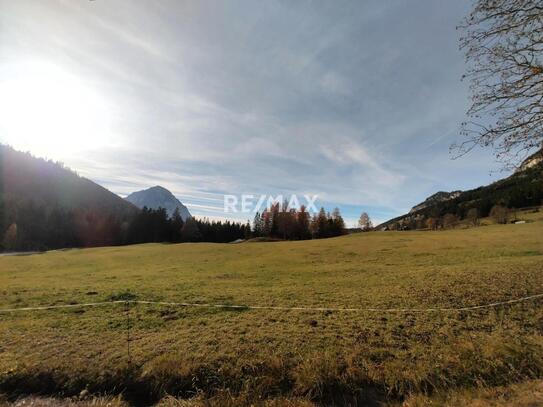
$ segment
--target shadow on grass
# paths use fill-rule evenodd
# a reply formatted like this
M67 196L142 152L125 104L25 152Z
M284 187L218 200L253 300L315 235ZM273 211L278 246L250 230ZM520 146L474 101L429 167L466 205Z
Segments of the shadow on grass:
M436 392L458 388L474 388L482 384L486 386L498 386L543 377L543 348L538 338L523 339L495 334L485 336L485 340L478 343L468 340L452 341L448 346L439 348L425 347L414 357L397 353L383 358L378 349L364 344L352 349L350 354L328 351L311 353L306 355L278 354L256 358L252 355L224 356L205 361L182 354L172 354L160 356L142 365L131 364L108 369L98 368L87 370L85 366L65 366L60 369L42 366L22 367L15 371L0 372L0 390L13 399L28 394L74 396L85 390L92 394L111 395L121 394L132 406L150 405L169 395L183 400L197 396L210 399L226 392L234 401L229 405L262 405L264 401L283 397L301 399L326 405L356 405L370 406L385 402L400 402L415 394L431 395Z
M107 299L107 300L112 301L130 301L137 300L138 298L137 294L131 292L127 290L126 291L122 291L114 294L111 294Z

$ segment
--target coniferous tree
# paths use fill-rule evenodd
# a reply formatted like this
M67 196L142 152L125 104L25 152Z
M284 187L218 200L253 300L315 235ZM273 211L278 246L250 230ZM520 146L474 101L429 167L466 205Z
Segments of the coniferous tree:
M256 212L253 222L253 234L255 237L259 237L263 236L263 230L264 228L263 219L260 213Z
M186 242L196 242L201 241L202 237L197 221L192 218L189 218L182 228L181 235L182 240Z
M174 242L180 242L181 240L181 232L184 225L184 222L180 214L179 208L177 206L174 211L170 220L170 225L171 241Z
M311 238L310 223L310 216L303 204L297 214L296 225L297 223L297 238L303 240Z
M251 238L252 236L251 226L249 221L246 222L245 228L243 232L244 234L244 238L247 240Z
M325 211L323 207L322 206L315 220L316 224L314 228L315 232L317 238L323 238L327 237L328 225L328 218Z
M328 233L332 236L338 236L343 234L345 230L345 224L340 212L339 208L336 207L332 213L331 220L332 218L332 230Z
M311 238L315 238L314 239L318 237L318 228L317 215L315 212L310 218L310 223L309 227L310 227Z
M279 222L280 204L278 203L274 203L270 208L269 212L270 214L270 236L273 237L279 237Z
M268 237L271 235L272 225L272 216L269 210L265 209L262 214L262 236L264 236Z

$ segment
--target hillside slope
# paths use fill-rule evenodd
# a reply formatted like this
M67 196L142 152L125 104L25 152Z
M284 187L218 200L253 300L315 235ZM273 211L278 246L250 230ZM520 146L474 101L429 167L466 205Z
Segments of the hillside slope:
M447 214L453 214L463 220L471 208L477 209L480 217L485 217L489 215L491 208L495 205L503 205L509 208L521 208L541 205L543 201L543 162L540 158L543 154L543 149L528 158L515 173L503 179L486 186L482 186L468 191L439 192L433 195L420 204L413 207L409 213L392 219L379 225L378 229L417 229L429 217L439 218Z
M191 215L185 205L174 196L170 191L163 187L159 186L155 186L144 190L134 192L127 196L125 199L139 208L148 207L146 208L157 209L160 207L166 209L169 216L171 216L178 207L181 218L185 221L192 216Z
M138 209L115 194L88 179L82 177L58 163L34 157L27 153L19 152L5 145L0 145L0 245L10 246L14 249L37 249L72 246L81 244L86 245L101 245L115 242L115 232L110 228L118 228L121 223L137 213Z

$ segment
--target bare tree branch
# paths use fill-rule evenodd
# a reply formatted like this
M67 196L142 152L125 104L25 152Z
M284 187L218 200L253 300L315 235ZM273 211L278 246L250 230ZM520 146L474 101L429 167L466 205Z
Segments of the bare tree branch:
M468 79L472 103L467 114L471 119L462 125L461 134L466 140L451 146L451 150L455 158L466 154L476 146L493 147L497 157L503 161L506 167L518 165L520 160L532 150L543 147L543 0L476 0L473 10L458 27L463 33L459 44L466 54L467 71L463 78Z

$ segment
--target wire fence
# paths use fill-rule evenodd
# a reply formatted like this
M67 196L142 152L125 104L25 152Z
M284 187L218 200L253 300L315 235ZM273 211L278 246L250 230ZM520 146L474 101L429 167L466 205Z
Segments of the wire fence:
M43 311L61 309L67 309L109 306L118 304L124 306L124 311L126 315L126 351L128 364L132 363L131 343L133 340L131 332L131 306L139 304L146 305L153 305L169 307L198 308L243 310L265 310L288 311L325 312L343 312L347 313L364 312L375 314L394 313L438 313L442 312L451 313L460 313L485 309L490 309L510 305L533 301L543 298L543 293L502 301L469 306L453 307L411 308L394 308L354 307L350 308L332 307L277 306L269 305L244 305L177 302L142 300L131 299L71 304L44 305L27 307L5 308L0 308L0 314L5 314L23 312Z
M87 303L46 305L29 307L7 308L0 309L0 313L5 313L59 309L66 308L77 308L105 306L115 304L124 304L128 307L132 304L142 304L166 306L205 308L234 309L247 310L268 310L291 311L334 312L358 312L389 313L393 312L406 313L435 312L460 312L471 311L488 308L493 308L501 306L525 302L543 298L543 293L503 301L469 306L455 307L408 308L384 308L362 307L358 308L324 307L282 306L217 304L207 303L173 302L161 301L139 300L119 300Z

